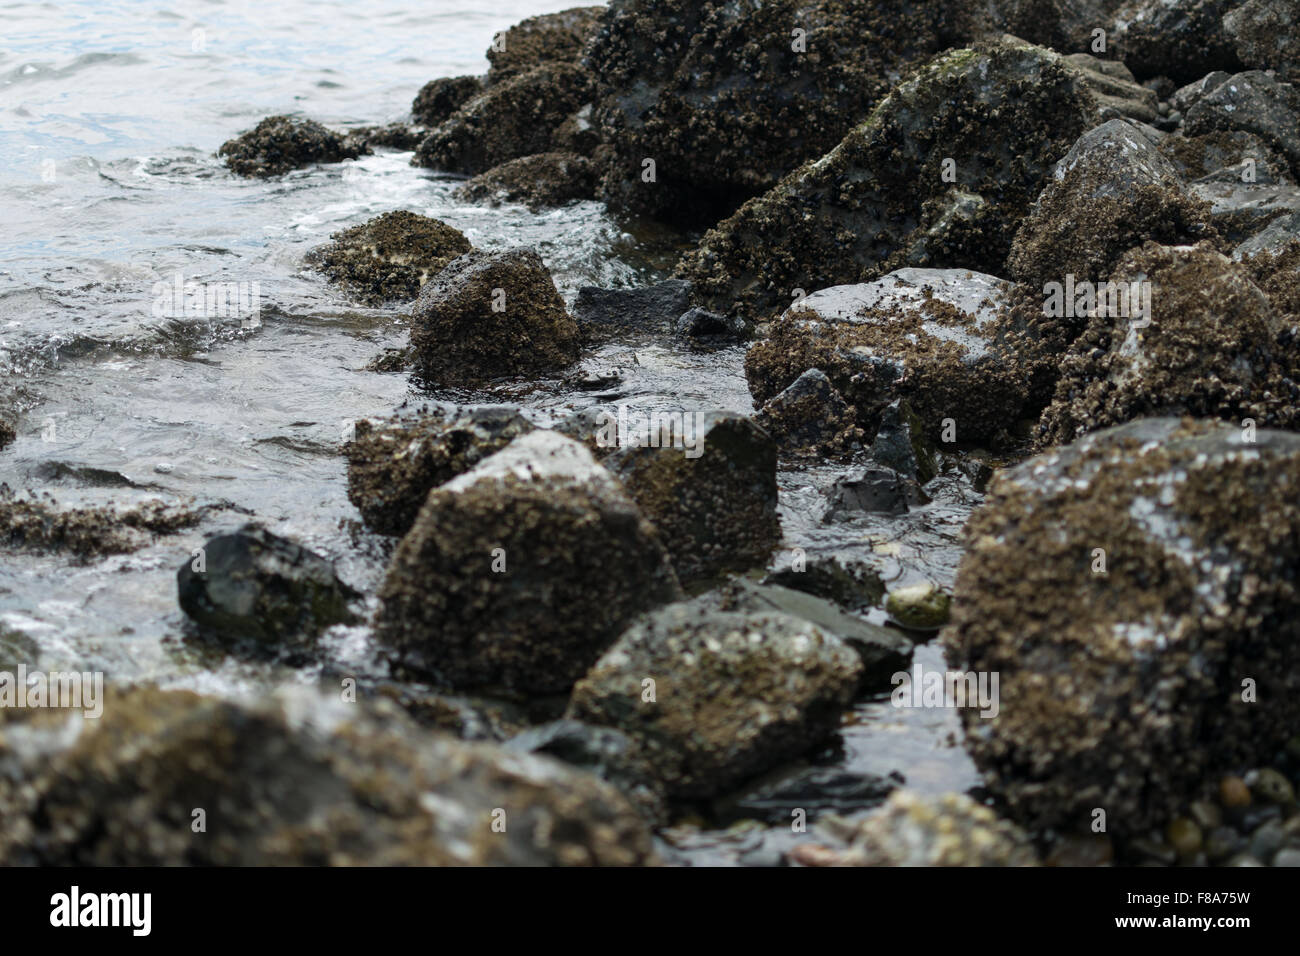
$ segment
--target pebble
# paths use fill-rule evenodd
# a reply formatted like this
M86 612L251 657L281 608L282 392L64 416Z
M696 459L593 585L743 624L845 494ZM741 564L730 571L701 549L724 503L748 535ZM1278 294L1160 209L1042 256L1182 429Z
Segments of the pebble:
M1292 848L1284 848L1278 852L1274 858L1272 865L1276 867L1300 867L1300 849Z
M1254 778L1251 782L1251 788L1254 795L1265 802L1282 806L1287 806L1295 802L1295 793L1294 788L1284 775L1272 768L1261 768L1253 774Z
M1168 826L1166 836L1169 844L1180 857L1191 857L1201 850L1203 839L1201 828L1192 819L1185 817L1180 817L1173 820Z
M1251 791L1240 777L1229 776L1222 779L1219 786L1221 804L1227 809L1240 809L1249 806L1251 802Z

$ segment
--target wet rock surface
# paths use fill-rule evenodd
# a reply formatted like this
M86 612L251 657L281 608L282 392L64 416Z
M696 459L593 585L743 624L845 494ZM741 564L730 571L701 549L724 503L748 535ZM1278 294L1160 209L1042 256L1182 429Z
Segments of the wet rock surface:
M590 286L580 288L574 306L574 313L585 338L594 341L617 334L633 334L662 333L668 330L673 322L690 309L691 285L680 279L668 279L643 288L633 289L606 289Z
M240 176L264 178L283 174L292 170L317 163L334 163L356 158L362 154L364 147L348 140L342 135L329 130L314 121L285 116L271 116L261 121L254 129L224 143L218 151L232 171Z
M458 189L458 196L468 201L521 202L533 210L560 205L568 202L594 198L597 180L596 168L584 157L573 153L548 152L509 161L476 176Z
M755 420L777 440L784 454L831 457L844 456L861 447L865 432L856 424L856 409L848 405L821 370L814 368L803 373L791 384L764 404Z
M436 127L451 117L465 102L483 91L483 80L475 76L461 76L439 78L431 81L421 88L412 105L412 114L416 121L430 127Z
M560 62L579 64L585 47L595 32L606 10L605 6L585 6L528 18L497 35L486 55L491 65L487 77L488 84L494 84L542 65Z

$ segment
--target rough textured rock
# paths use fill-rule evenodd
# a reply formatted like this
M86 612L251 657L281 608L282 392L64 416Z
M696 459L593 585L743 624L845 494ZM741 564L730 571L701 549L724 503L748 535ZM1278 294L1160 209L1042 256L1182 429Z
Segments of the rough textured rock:
M1300 10L1293 0L1247 0L1225 15L1222 24L1224 33L1232 43L1239 59L1248 68L1261 70L1274 69L1293 82L1300 81Z
M555 134L558 128L591 98L592 80L587 70L573 64L557 63L539 67L496 84L468 100L421 143L411 162L416 165L475 175L512 160L556 149Z
M489 252L475 250L454 260L423 287L411 313L411 336L416 376L431 384L443 386L478 384L494 378L555 372L577 359L579 332L540 257L529 248Z
M203 546L200 555L187 560L176 573L180 606L203 630L227 643L255 642L289 648L306 643L330 626L354 620L347 601L356 594L337 577L332 562L301 546L251 523L235 531L210 538Z
M847 404L822 371L814 368L802 373L794 382L763 405L755 420L781 445L782 454L815 457L844 457L861 448L864 438L863 430L856 424L856 408Z
M481 408L468 411L448 421L438 414L422 412L414 415L400 415L376 424L363 420L356 424L354 440L344 448L348 461L348 496L370 528L382 534L403 535L410 529L430 490L465 472L534 427L514 409L507 408Z
M775 569L764 578L763 583L800 591L832 601L843 607L858 610L876 605L884 595L885 587L879 573L862 562L833 555L810 557L805 554L792 555L788 562Z
M788 174L773 190L752 200L710 232L678 265L678 274L695 282L700 305L753 318L770 316L788 304L797 292L870 280L900 265L964 267L999 272L1014 232L1053 165L1085 129L1096 108L1080 75L1049 50L1009 41L945 53L903 82L828 154Z
M112 693L97 721L45 713L19 719L0 712L0 817L0 863L9 865L103 866L466 865L637 865L655 862L648 830L618 791L594 777L545 757L507 752L492 745L466 743L415 727L390 705L370 708L296 688L246 706L187 693L143 688ZM194 810L203 810L204 830L196 833ZM506 827L493 829L503 813Z
M1094 49L1094 30L1108 26L1121 0L988 0L989 24L997 30L1064 53Z
M1273 184L1290 180L1289 162L1257 135L1240 130L1210 132L1192 136L1178 135L1166 136L1157 147L1171 162L1182 179L1189 182L1200 180L1219 182ZM1247 167L1246 160L1253 160L1253 167Z
M1300 326L1300 212L1285 221L1278 220L1268 229L1278 228L1275 235L1269 235L1269 229L1233 252L1234 258L1243 262L1250 271L1255 282L1268 297L1282 325ZM1291 336L1291 345L1295 348L1295 338ZM1300 355L1295 364L1300 369Z
M363 148L313 121L280 115L265 118L253 129L224 143L218 151L232 171L241 176L266 178L317 163L332 163L356 158L363 153Z
M906 401L899 399L886 406L881 415L880 424L870 448L871 459L894 470L922 487L936 476L937 470L934 447L927 438L924 424Z
M362 154L369 154L375 146L404 151L410 151L416 149L430 131L426 126L400 122L379 125L355 127L347 130L345 140L346 148L359 150Z
M1102 59L1084 53L1071 53L1063 58L1063 64L1077 73L1090 92L1100 119L1127 118L1143 123L1154 123L1160 117L1156 92L1137 83L1131 71L1121 61Z
M1050 182L1019 229L1007 261L1012 276L1032 288L1044 290L1047 283L1063 283L1072 275L1077 283L1103 281L1120 255L1149 238L1172 244L1208 233L1208 206L1187 193L1173 165L1140 130L1121 120L1111 120L1083 135L1056 167Z
M715 343L722 344L744 340L750 335L751 329L748 323L736 316L727 316L698 307L692 307L682 314L674 323L673 330L676 335L693 343Z
M1239 177L1227 176L1224 181L1207 180L1192 185L1191 190L1194 195L1209 204L1209 219L1223 243L1238 244L1263 230L1274 220L1300 213L1300 187L1289 183L1262 184L1258 183L1242 183Z
M446 121L470 99L483 91L483 81L477 76L441 77L431 81L421 88L412 105L412 114L417 121L429 127L435 127Z
M836 480L828 493L829 502L823 520L829 522L867 514L901 515L908 511L909 490L903 478L891 468L877 464L870 464L854 470Z
M691 284L679 279L669 279L650 286L633 289L605 289L593 286L581 287L574 305L574 313L585 338L596 341L614 334L663 333L671 328L674 321L690 308Z
M813 293L792 306L772 327L769 337L750 348L745 361L746 376L756 404L764 404L810 368L820 368L843 397L857 412L857 421L867 435L875 435L886 407L900 397L907 399L932 440L944 438L944 419L952 419L958 443L996 439L1018 416L1027 394L1027 378L1013 353L1003 349L995 331L1007 284L995 277L961 270L901 269L871 283L834 287Z
M1103 808L1112 834L1139 834L1168 820L1215 773L1266 764L1300 721L1300 674L1293 666L1299 599L1292 570L1300 556L1300 436L1264 428L1252 434L1239 425L1151 417L1101 432L999 472L966 530L969 546L957 575L952 624L943 637L951 668L1000 673L1000 711L992 720L966 709L967 744L991 791L1026 825L1086 833L1095 807ZM1255 703L1243 701L1243 680L1255 681Z
M729 412L687 413L682 421L681 439L665 443L651 425L650 444L641 442L641 436L631 436L603 460L654 525L671 556L682 583L713 578L730 571L740 572L765 564L782 536L776 509L778 494L776 479L777 449L771 437L748 417Z
M1116 284L1151 283L1153 305L1149 324L1100 306L1064 360L1055 398L1040 421L1040 445L1068 442L1082 434L1142 416L1186 414L1237 421L1250 417L1260 425L1296 424L1295 399L1300 392L1294 382L1293 351L1277 341L1288 330L1248 271L1206 245L1172 248L1149 244L1121 259L1115 274Z
M1250 71L1233 76L1202 97L1187 111L1184 130L1190 135L1219 131L1241 130L1256 134L1284 155L1290 161L1292 174L1300 178L1300 90L1288 83L1280 82L1260 71Z
M402 210L382 214L364 223L333 234L332 242L311 251L305 260L361 301L376 305L391 301L409 301L416 298L424 284L454 259L471 250L473 246L460 231L439 220Z
M595 32L606 10L605 6L585 6L528 18L496 36L486 55L491 65L487 77L488 84L495 84L540 66L560 62L579 64L585 46Z
M1178 83L1188 83L1213 70L1235 71L1241 67L1233 43L1223 28L1223 16L1240 0L1130 0L1115 13L1115 30L1109 32L1111 43L1129 68L1142 80L1163 75Z
M0 451L15 440L17 436L14 426L5 420L0 419Z
M115 506L63 508L48 492L38 498L30 489L26 498L14 493L5 483L0 483L0 546L37 551L68 551L82 560L134 551L152 542L156 536L172 534L198 524L207 508L192 509L170 505L155 499L128 507Z
M596 169L588 159L574 153L548 152L509 161L476 176L456 190L456 197L467 201L516 202L523 203L533 210L565 204L569 202L595 198L597 178Z
M824 819L819 825L849 844L833 856L832 866L978 867L987 866L1036 866L1038 861L1029 837L1011 822L999 819L992 810L961 794L926 795L903 789L892 792L881 809L856 822L835 818Z
M834 730L856 687L862 665L850 647L811 623L780 614L746 614L712 611L695 602L666 607L631 626L574 688L567 716L618 728L634 739L673 797L713 797L748 778L803 753Z
M566 692L637 613L674 599L681 591L656 533L618 484L581 445L552 431L533 431L430 493L415 523L395 552L379 594L382 605L376 620L376 634L405 668L454 687L502 686L514 693L536 695Z

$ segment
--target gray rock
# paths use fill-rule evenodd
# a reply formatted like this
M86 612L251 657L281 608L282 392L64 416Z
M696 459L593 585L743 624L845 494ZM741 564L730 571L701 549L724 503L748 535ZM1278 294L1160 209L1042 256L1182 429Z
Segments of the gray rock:
M1300 80L1300 14L1293 0L1246 0L1225 15L1222 24L1224 34L1230 39L1241 62L1248 68L1262 70L1273 69L1293 81Z
M1224 82L1231 78L1230 74L1221 70L1216 70L1179 88L1172 96L1170 102L1176 110L1185 113L1203 97L1214 90Z
M885 592L885 586L878 572L863 562L834 555L811 557L801 553L792 556L789 562L777 567L764 578L762 583L800 591L832 601L844 608L859 610L877 605Z
M830 522L864 514L876 514L899 515L907 512L910 494L904 480L894 469L882 465L872 464L855 470L836 480L829 494L829 505L823 520Z
M581 287L574 305L574 313L585 336L597 340L616 334L637 333L661 333L669 331L676 319L690 308L691 284L682 280L670 279L639 289L607 289L591 286Z
M682 314L674 324L675 335L692 340L721 340L736 341L746 338L750 330L748 324L738 317L724 315L695 306Z
M881 415L880 424L870 449L872 460L923 486L937 475L937 466L934 448L927 438L924 424L905 400L898 399L886 406Z
M1294 175L1300 176L1300 91L1259 71L1251 71L1232 76L1200 99L1186 114L1185 129L1189 135L1220 130L1242 130L1256 134L1287 157Z
M864 437L863 431L856 423L856 409L847 404L822 371L814 368L803 373L790 385L765 403L756 419L777 441L785 454L824 457L843 457L860 448Z
M1223 70L1232 72L1240 68L1233 43L1223 29L1222 18L1239 0L1131 0L1115 12L1111 43L1125 63L1141 79L1162 75L1178 83L1189 83L1210 71Z

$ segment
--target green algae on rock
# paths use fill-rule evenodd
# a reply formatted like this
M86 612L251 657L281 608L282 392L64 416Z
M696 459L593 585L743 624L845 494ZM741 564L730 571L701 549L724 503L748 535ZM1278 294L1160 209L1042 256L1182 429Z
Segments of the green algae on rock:
M949 620L951 597L930 581L891 590L885 600L884 608L896 622L905 627L924 630L937 629Z
M474 250L454 260L422 288L411 315L411 342L414 355L414 377L431 386L477 385L498 378L552 373L572 364L578 357L579 331L541 258L529 248L490 252Z
M744 614L712 610L697 601L671 605L645 617L629 628L574 687L567 716L591 723L619 728L639 742L641 751L674 797L709 798L807 751L835 729L857 686L861 665L856 654L843 642L810 622L779 613Z
M506 752L495 745L465 742L417 727L390 703L350 703L303 688L287 688L250 705L147 687L110 691L97 721L42 711L30 716L0 710L0 819L0 864L80 866L493 865L641 865L655 863L649 830L618 791L593 776L545 757Z
M266 178L318 163L333 163L358 158L365 151L364 147L313 121L282 115L266 117L253 129L225 142L218 151L232 171L241 176Z
M1170 418L1146 418L1099 432L998 473L965 530L969 546L956 578L952 623L942 635L953 668L1000 674L1000 711L992 720L965 710L966 743L991 792L1027 827L1086 833L1098 807L1106 811L1108 833L1133 836L1169 821L1206 780L1233 768L1264 764L1293 733L1300 718L1300 674L1291 664L1300 616L1293 572L1300 555L1300 434ZM1257 690L1248 703L1242 693L1248 679Z
M534 427L514 409L503 408L472 409L450 420L431 412L403 415L375 424L363 420L356 424L354 440L344 448L348 463L348 498L360 511L367 526L384 535L403 535L409 530L431 489L466 471Z
M711 231L678 265L678 274L695 282L699 304L751 318L767 317L785 307L797 291L871 280L895 267L886 260L924 238L925 260L896 265L949 266L999 272L1015 231L1052 167L1088 125L1096 106L1081 75L1053 52L1010 40L946 53L927 64L901 84L828 153L790 173L770 191L752 200ZM980 198L975 204L946 202L954 190Z
M331 242L308 253L306 261L361 301L375 305L393 301L410 301L416 298L425 283L453 260L471 250L473 246L460 231L439 220L400 210L385 213L366 222L334 234Z
M513 693L532 696L567 692L636 614L675 599L681 592L667 555L654 530L614 478L581 445L554 432L538 430L522 436L469 471L431 491L414 524L394 554L379 593L381 604L375 627L376 635L405 669L457 688L500 686Z

